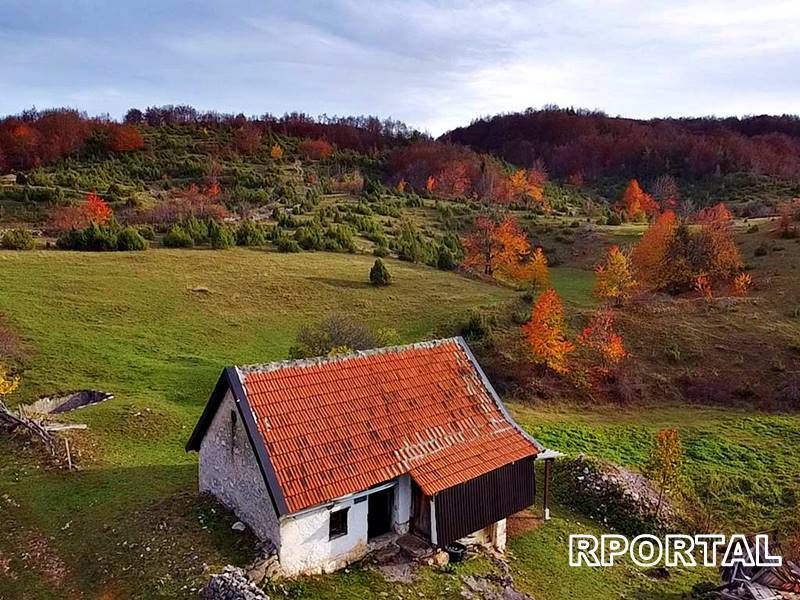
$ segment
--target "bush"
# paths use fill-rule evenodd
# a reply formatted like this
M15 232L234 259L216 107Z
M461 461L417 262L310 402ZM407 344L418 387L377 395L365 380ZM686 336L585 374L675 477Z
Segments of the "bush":
M611 212L606 220L607 225L612 226L618 226L622 224L621 218L619 214L615 212Z
M376 286L388 286L392 280L388 269L380 258L375 260L369 274L370 282Z
M766 256L769 252L769 248L768 248L767 244L762 242L760 245L755 248L754 253L755 256L758 257Z
M334 314L315 324L308 324L301 326L297 334L295 345L290 350L290 357L295 358L302 358L328 355L333 350L337 348L347 348L351 350L363 350L379 346L378 336L362 323L347 315L341 314Z
M374 248L373 253L374 256L381 258L389 256L390 252L389 248L383 244L379 244Z
M209 233L208 224L204 221L202 221L193 216L189 216L183 223L182 226L184 231L192 240L194 245L198 245L206 243L209 241Z
M174 225L164 237L162 242L165 247L174 248L190 248L194 246L194 241L193 239L182 226Z
M155 231L153 227L149 225L142 225L137 228L139 235L143 238L148 241L155 241Z
M0 240L0 247L9 250L32 250L34 247L34 239L32 235L29 231L22 229L13 229L5 232Z
M147 249L148 245L147 241L137 230L129 226L122 229L117 236L117 250L122 251L142 251Z
M208 236L212 249L226 249L235 245L234 235L227 226L213 219L208 226Z
M279 232L276 236L275 241L276 248L281 252L288 253L293 253L300 252L302 249L296 240L290 237L283 232Z
M237 228L235 235L237 245L251 247L258 246L262 246L266 244L266 236L263 227L251 220L242 220Z
M436 265L438 269L445 270L451 270L455 268L456 262L452 252L448 246L441 244L438 249L437 260Z
M87 227L81 230L73 229L59 237L56 244L58 248L68 250L95 251L113 251L117 249L117 227L113 225L109 226L100 226L93 222Z
M460 334L465 338L469 340L478 340L488 336L491 332L493 327L496 323L495 317L479 310L473 310L470 315L467 321L461 328Z
M759 226L756 224L751 224L746 231L748 234L757 233L759 230Z

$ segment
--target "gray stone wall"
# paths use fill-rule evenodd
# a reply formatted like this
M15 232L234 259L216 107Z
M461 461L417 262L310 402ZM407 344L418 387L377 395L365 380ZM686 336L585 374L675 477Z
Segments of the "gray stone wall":
M280 526L259 467L231 393L227 392L201 444L199 455L199 487L201 492L211 493L248 525L259 539L272 541L276 548L280 549ZM232 411L236 422L232 426Z

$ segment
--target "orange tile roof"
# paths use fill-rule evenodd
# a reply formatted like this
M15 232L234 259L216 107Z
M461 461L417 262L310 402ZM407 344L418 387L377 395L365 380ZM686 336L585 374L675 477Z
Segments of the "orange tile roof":
M507 418L460 339L452 339L328 358L284 362L238 370L255 421L290 513L352 493L409 473L428 496L512 462L537 455L537 445Z

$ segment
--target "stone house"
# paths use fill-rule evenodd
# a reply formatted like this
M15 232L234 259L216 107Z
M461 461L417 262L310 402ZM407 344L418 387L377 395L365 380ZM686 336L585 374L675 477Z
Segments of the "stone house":
M534 460L554 457L513 422L463 339L454 338L336 356L224 369L186 447L199 453L199 491L214 495L252 529L256 536L275 545L283 575L330 572L361 558L386 539L411 533L433 547L441 547L470 535L504 550L506 517L533 504L535 492ZM545 492L549 486L550 460L545 460Z

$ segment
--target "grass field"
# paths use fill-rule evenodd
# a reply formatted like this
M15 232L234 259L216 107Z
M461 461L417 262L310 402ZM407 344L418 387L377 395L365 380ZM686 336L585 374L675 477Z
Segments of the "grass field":
M115 400L76 412L69 419L89 424L89 431L72 434L84 468L72 473L39 467L35 450L0 439L0 501L6 518L0 520L0 598L188 598L207 573L229 562L246 563L253 541L230 533L231 518L196 500L196 458L182 449L222 365L284 359L300 324L343 310L376 326L393 326L406 342L445 332L472 308L499 304L516 296L513 291L424 267L388 260L395 283L384 290L367 285L371 257L322 253L284 254L236 249L223 252L155 250L141 253L86 254L46 251L20 253L0 252L0 312L9 318L31 350L19 392L9 400L12 404L55 392L90 387L114 392ZM800 439L800 421L796 417L737 410L661 406L656 408L538 407L511 405L521 425L560 451L593 453L634 467L641 465L656 429L676 425L685 443L687 484L705 498L723 528L759 527L784 518L795 504L800 462L793 453ZM702 571L674 572L666 583L630 567L575 573L567 565L567 533L598 527L556 505L554 521L511 538L512 566L519 587L540 600L585 597L672 598L713 575ZM277 592L299 598L361 598L396 590L372 571L354 568L350 572L295 582ZM404 597L458 597L458 574L492 570L487 562L475 559L451 572L424 571ZM591 307L592 272L566 265L552 270L552 280L569 305L581 310ZM774 280L791 291L791 279ZM791 261L784 251L775 259Z

